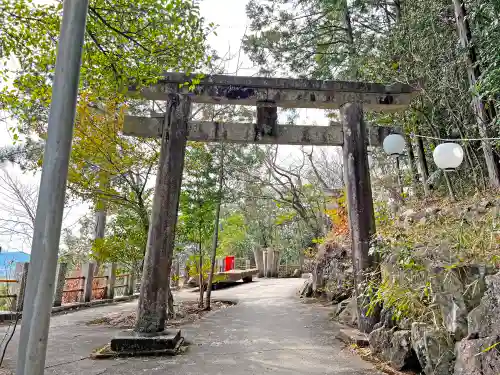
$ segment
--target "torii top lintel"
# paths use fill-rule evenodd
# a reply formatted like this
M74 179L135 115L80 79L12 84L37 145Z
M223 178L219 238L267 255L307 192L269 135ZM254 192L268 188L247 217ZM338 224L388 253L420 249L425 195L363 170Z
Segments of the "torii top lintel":
M340 81L331 81L300 79L251 77L218 75L204 76L194 90L190 91L185 83L191 81L197 75L187 76L181 73L166 73L155 85L140 89L140 96L150 100L166 100L170 93L180 92L191 96L193 102L198 103L245 105L255 105L259 102L268 101L279 107L288 108L309 108L336 109L349 102L362 102L365 109L371 110L398 111L408 106L416 91L409 85L399 84L387 85L376 83ZM130 91L137 93L136 87L130 87Z

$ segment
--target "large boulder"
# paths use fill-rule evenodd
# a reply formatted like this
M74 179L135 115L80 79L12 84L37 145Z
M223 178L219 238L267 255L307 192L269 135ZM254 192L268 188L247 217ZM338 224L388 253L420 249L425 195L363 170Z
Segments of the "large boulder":
M424 323L416 322L412 324L411 337L412 346L425 375L449 375L453 374L453 368L455 359L454 344L449 338L446 333L432 328Z
M457 357L454 370L454 375L496 375L500 374L500 347L494 345L500 342L500 336L497 336L483 339L463 340L456 344L456 349Z
M346 300L347 302L344 309L338 314L338 321L343 324L353 327L357 327L358 318L357 303L356 298L353 297L348 300Z
M486 277L486 291L481 300L480 305L473 310L468 316L468 332L469 338L482 338L498 336L500 335L500 272L494 275Z
M310 278L306 280L305 281L299 292L300 297L302 298L306 297L307 298L311 297L313 293L313 283L312 278Z
M338 317L347 307L351 301L351 299L347 299L342 301L337 304L333 305L333 315L336 317Z
M387 362L389 362L392 367L398 370L406 369L415 367L417 360L411 346L411 331L397 331L396 328L390 329L380 328L371 332L369 336L369 343L372 354Z
M384 328L389 329L393 328L395 326L395 322L393 314L393 309L389 308L383 308L381 311L380 317L380 321L382 324Z
M312 274L313 278L313 290L316 295L326 298L334 303L338 303L348 298L352 295L353 285L353 272L351 254L349 249L339 245L331 239L327 239L319 248L316 257L314 267Z
M195 277L190 277L187 282L187 286L191 287L195 287L198 286L198 279Z

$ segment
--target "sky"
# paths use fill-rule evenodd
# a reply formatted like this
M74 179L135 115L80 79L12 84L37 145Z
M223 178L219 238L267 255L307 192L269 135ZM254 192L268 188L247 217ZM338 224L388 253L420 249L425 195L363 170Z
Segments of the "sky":
M217 25L217 35L213 34L209 37L209 44L222 56L229 52L231 56L237 56L240 49L242 38L249 29L249 21L246 16L245 8L248 0L204 0L200 2L201 12L207 23L212 22ZM257 71L242 51L238 65L236 57L227 63L225 69L228 73L249 76L255 75ZM74 230L78 230L77 221L89 211L89 206L85 204L74 205L64 215L63 227L69 227ZM303 109L299 111L299 124L305 124L329 125L323 110ZM30 243L14 235L0 235L0 245L3 249L30 252ZM17 166L8 165L4 167L10 175L26 184L39 185L40 173L34 173L23 174ZM9 123L0 120L0 146L12 144L13 139L8 130ZM280 159L284 160L300 153L297 147L291 146L280 146ZM0 217L7 217L9 212L0 212ZM51 0L38 0L38 2L46 2Z

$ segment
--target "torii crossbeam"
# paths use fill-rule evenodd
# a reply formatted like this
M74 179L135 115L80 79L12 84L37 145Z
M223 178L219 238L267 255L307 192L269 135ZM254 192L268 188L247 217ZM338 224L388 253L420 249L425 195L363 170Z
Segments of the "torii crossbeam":
M376 83L226 76L221 75L205 76L191 92L185 84L197 76L187 77L178 73L166 73L157 84L139 90L134 87L130 88L131 93L152 100L164 100L168 102L168 112L160 117L125 117L124 134L143 137L161 137L162 141L150 229L141 286L136 332L156 333L163 330L165 325L165 290L170 277L184 156L187 140L211 142L260 143L271 143L301 145L328 145L343 146L344 164L348 196L349 216L353 248L353 261L357 285L361 285L366 278L366 271L373 267L374 261L368 252L370 239L374 231L373 205L367 155L367 138L371 139L371 144L380 144L380 136L385 130L373 132L369 137L363 120L363 109L381 111L397 111L406 107L414 95L414 90L408 84L385 85ZM248 105L257 106L257 124L190 122L191 102L198 103ZM277 107L290 108L307 108L340 109L342 121L325 127L309 126L277 125ZM363 303L359 303L360 330L369 331L377 317L368 317Z
M345 103L354 102L363 103L365 109L373 110L396 111L404 108L409 104L414 92L411 86L400 84L387 85L375 83L278 78L246 77L240 76L214 75L204 77L192 92L191 92L185 82L190 82L198 76L196 74L188 77L180 73L166 73L156 85L138 90L134 86L130 87L130 91L150 100L168 100L168 95L172 93L180 93L190 96L195 103L248 105L254 106L263 101L272 102L275 106L285 108L305 108L340 109Z

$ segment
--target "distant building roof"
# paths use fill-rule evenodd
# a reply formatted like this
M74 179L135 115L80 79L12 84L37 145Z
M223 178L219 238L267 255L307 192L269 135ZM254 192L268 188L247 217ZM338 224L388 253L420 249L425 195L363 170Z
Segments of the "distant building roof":
M0 253L0 277L14 276L10 274L14 271L15 263L20 262L30 262L30 254L18 251L13 251L11 252L2 250Z

